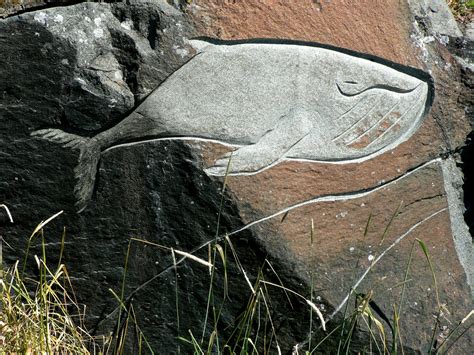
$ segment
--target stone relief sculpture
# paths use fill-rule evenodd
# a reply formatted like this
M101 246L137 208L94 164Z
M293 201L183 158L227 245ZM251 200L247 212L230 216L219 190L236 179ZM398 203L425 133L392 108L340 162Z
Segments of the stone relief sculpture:
M31 135L80 150L79 164L74 171L78 181L75 191L79 210L83 210L91 197L101 152L115 145L155 138L197 138L214 140L238 146L232 154L230 174L254 174L283 160L294 159L340 163L364 161L390 150L406 140L416 131L431 103L432 94L428 76L417 70L378 62L373 58L315 44L264 42L235 42L215 43L199 40L191 40L198 53L160 85L134 112L110 129L90 138L83 137L50 128L36 131ZM208 174L221 175L225 174L229 155L217 159L214 165L206 170Z

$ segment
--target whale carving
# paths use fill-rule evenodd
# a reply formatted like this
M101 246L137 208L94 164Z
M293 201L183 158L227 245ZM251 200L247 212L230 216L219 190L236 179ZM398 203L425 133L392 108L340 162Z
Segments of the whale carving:
M157 88L127 117L113 127L90 138L67 133L59 129L51 128L34 131L32 135L80 150L79 162L75 170L77 181L75 193L80 212L91 198L100 155L104 150L123 143L141 141L152 138L195 138L215 140L238 146L233 150L229 174L249 174L256 173L282 160L295 159L341 163L357 162L370 159L395 147L406 140L417 130L430 106L433 94L429 76L417 70L365 55L316 44L265 42L234 42L216 43L193 39L190 44L198 50L195 56L171 75ZM206 170L209 175L225 175L229 154L222 157Z

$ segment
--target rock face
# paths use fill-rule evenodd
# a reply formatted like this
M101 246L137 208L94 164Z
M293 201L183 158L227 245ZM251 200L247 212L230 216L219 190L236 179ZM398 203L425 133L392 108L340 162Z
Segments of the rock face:
M425 0L417 1L409 0L408 2L413 13L418 19L420 21L434 34L439 36L462 37L463 35L449 9L444 0Z
M258 279L283 285L317 304L330 330L337 326L346 305L355 304L350 289L369 295L389 321L405 284L401 334L407 352L427 352L433 332L433 316L438 310L437 299L450 313L439 319L438 342L472 309L473 266L472 239L463 216L462 173L456 165L472 127L472 72L449 52L463 38L443 2L354 2L298 1L291 5L276 1L238 1L197 0L179 3L161 1L126 4L84 3L23 13L0 21L0 135L0 202L9 206L16 222L13 226L2 214L3 237L14 249L3 254L9 264L21 256L28 237L35 225L61 209L66 212L46 229L51 260L59 253L58 239L63 226L68 227L65 257L80 301L88 305L89 325L101 333L113 328L117 307L108 289L120 290L124 269L124 259L130 238L143 239L167 248L158 248L135 241L131 245L125 293L152 348L158 353L188 352L191 348L176 337L210 335L213 326L205 323L210 279L209 269L188 258L176 265L170 248L208 260L213 242L225 248L229 261L225 268L219 258L215 278L215 300L229 296L218 327L228 337L239 322ZM281 288L267 286L274 329L278 329L277 343L284 352L307 348L311 333L313 345L325 336L316 320L310 333L310 310L302 297L285 295ZM467 334L451 348L458 353L468 353L473 341ZM436 294L429 263L417 239L426 245L438 287ZM362 325L357 336L360 349L369 341ZM410 258L409 281L404 278ZM132 338L128 350L135 351Z
M78 0L0 0L0 18L11 16L26 11L34 9L42 8L46 8L52 6L59 6L69 4L73 4L78 2Z

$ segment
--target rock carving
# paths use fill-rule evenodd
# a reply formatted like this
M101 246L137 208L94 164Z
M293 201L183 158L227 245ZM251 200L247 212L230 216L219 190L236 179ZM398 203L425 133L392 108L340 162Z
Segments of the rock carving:
M194 138L214 140L238 146L232 154L230 174L256 173L282 160L295 159L341 163L364 161L390 150L406 140L416 131L431 103L432 93L429 76L420 71L361 54L321 45L295 42L283 43L269 41L213 43L209 41L191 40L190 44L197 49L197 54L169 77L127 117L113 127L91 138L83 137L52 128L35 131L32 135L80 150L79 163L75 170L77 181L75 193L79 210L83 210L91 197L101 152L116 145L154 138ZM206 170L210 175L224 175L228 162L229 154L217 160L214 165Z

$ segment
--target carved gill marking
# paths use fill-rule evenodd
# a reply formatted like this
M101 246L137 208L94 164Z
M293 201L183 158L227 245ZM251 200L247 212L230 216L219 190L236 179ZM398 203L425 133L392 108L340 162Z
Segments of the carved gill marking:
M357 108L358 105L363 101L365 100L363 99L362 99L358 101L355 105L350 108L340 116L336 119L336 121L340 121L341 120L347 115Z
M363 121L366 117L372 113L372 112L377 106L380 102L380 100L378 100L377 104L376 104L367 112L359 119L349 127L340 134L332 139L332 142L335 142L341 138L345 135L349 133L355 128L357 128L358 124ZM377 97L380 98L380 95Z
M379 126L381 122L389 116L400 102L400 100L398 100L390 109L390 110L372 125L364 132L358 136L354 138L345 144L348 146L352 145L352 144L368 134L375 128Z
M361 138L361 140L355 142L348 146L355 149L367 148L368 145L375 139L388 129L391 125L393 120L399 118L401 114L398 112L393 112L390 116L390 117L384 120L378 127L376 131L371 132L367 135Z
M409 112L416 106L423 102L424 97L420 95L415 101L397 120L393 122L391 126L388 128L378 137L367 146L367 148L374 144L380 140L388 133L403 119L405 115Z

